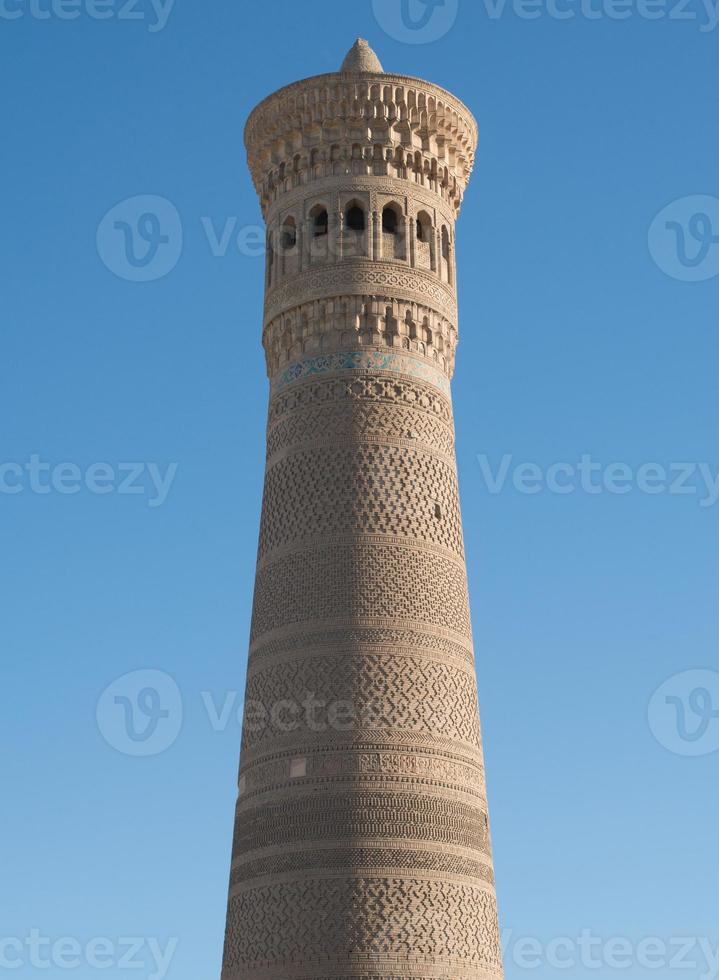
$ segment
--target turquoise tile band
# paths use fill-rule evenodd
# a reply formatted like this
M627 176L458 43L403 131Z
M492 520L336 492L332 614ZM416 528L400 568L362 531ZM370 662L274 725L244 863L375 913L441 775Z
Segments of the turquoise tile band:
M353 351L325 354L303 359L288 366L273 379L271 385L271 393L275 394L292 384L316 375L345 371L385 371L409 376L424 380L439 388L446 395L450 394L450 381L441 371L420 358L403 353L376 351Z

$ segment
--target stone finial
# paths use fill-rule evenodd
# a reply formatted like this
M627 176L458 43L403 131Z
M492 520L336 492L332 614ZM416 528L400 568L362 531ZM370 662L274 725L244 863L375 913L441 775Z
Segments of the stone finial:
M376 54L365 39L358 38L348 53L344 60L340 70L342 72L364 72L383 73L383 68Z

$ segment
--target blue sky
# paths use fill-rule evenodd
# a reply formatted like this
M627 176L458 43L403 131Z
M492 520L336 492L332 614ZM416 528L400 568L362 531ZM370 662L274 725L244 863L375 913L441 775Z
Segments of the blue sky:
M388 70L430 78L463 98L479 119L482 145L458 229L461 342L454 385L459 460L502 920L508 939L507 975L655 977L640 942L691 937L719 947L716 918L719 689L717 637L717 408L716 394L719 225L717 37L710 3L609 6L609 0L495 6L469 0L430 12L429 34L399 28L399 1L234 3L106 4L102 21L89 1L5 0L0 4L2 98L2 426L0 518L4 615L2 888L0 938L71 937L83 947L68 977L126 976L116 949L100 972L86 949L91 939L153 938L164 948L175 937L169 980L197 980L219 975L245 659L261 491L266 382L260 340L263 259L247 244L261 218L244 160L242 129L250 108L270 91L299 77L335 70L356 36L368 37ZM107 686L128 672L158 670L174 678L183 708L172 743L161 754L138 758L112 748L96 719ZM161 196L183 231L168 275L147 283L120 278L103 260L103 217L119 202L144 195ZM625 970L603 951L600 974L584 965L576 940L586 932L605 941L626 937L632 950ZM577 961L569 973L552 965L546 944L566 938ZM516 942L529 936L541 944L540 970L522 968ZM4 949L22 963L13 976L38 976L28 945ZM152 954L146 941L130 976L151 977ZM597 464L590 493L575 470L583 457ZM716 977L696 942L692 976ZM503 461L506 481L492 493L492 481ZM678 492L679 463L693 492ZM231 711L212 727L213 706ZM226 251L211 243L232 229Z

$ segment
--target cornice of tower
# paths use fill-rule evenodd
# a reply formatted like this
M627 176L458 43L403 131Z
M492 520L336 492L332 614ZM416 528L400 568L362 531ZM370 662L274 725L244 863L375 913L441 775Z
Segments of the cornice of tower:
M393 167L420 182L432 182L442 198L450 202L457 214L473 169L478 139L478 125L469 109L449 91L433 83L410 75L352 69L308 77L277 90L257 105L248 118L244 135L249 165L264 214L280 194L338 172L337 165L359 151L367 164L377 168L376 177Z

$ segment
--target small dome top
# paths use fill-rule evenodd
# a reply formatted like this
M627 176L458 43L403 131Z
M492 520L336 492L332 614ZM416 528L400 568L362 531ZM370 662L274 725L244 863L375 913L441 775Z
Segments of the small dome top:
M378 57L365 39L358 38L346 56L340 70L342 72L367 72L382 73L383 69Z

